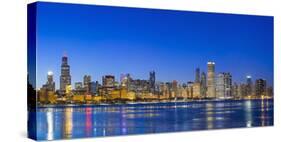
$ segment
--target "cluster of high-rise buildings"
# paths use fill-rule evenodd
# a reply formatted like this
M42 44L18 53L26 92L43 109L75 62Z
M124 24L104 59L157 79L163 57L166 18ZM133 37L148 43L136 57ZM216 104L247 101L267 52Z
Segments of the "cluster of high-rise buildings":
M194 81L189 81L185 83L180 83L176 80L169 82L156 81L156 75L155 71L149 72L148 79L135 79L129 74L122 74L118 83L114 75L106 75L102 77L102 84L97 81L92 81L91 75L85 75L83 78L83 82L74 82L74 88L72 88L70 71L70 67L68 64L68 58L64 55L62 59L59 89L56 90L52 72L48 72L47 81L38 92L39 96L39 101L44 102L51 102L55 103L59 102L94 102L105 101L128 100L135 101L142 100L140 101L167 100L179 100L202 99L244 99L267 98L273 97L273 87L267 87L266 80L262 79L257 79L254 83L251 76L246 76L245 83L233 83L231 72L223 72L216 74L215 71L215 62L207 62L207 74L204 72L200 72L199 67L195 71L195 77Z

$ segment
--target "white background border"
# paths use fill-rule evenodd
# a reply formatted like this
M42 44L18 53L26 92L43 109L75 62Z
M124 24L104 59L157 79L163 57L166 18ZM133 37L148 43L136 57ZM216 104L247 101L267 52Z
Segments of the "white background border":
M280 107L281 83L280 71L281 62L280 57L281 12L281 7L280 0L41 0L43 1L66 2L90 4L107 5L151 8L170 9L194 11L201 11L227 13L243 14L266 15L274 16L274 59L275 63L274 70L274 90L275 94L274 107L274 127L255 128L243 129L230 129L203 131L156 134L143 135L125 136L110 137L90 139L78 139L70 141L83 141L88 142L92 141L101 142L109 141L124 142L135 141L133 142L154 141L169 142L173 141L182 142L191 141L196 142L207 141L226 142L253 141L258 142L263 141L276 141L280 140L281 129L280 122ZM0 136L0 141L9 141L13 142L32 141L26 138L27 114L26 99L27 51L26 37L27 31L26 16L26 4L34 1L12 0L2 0L0 6L0 82Z

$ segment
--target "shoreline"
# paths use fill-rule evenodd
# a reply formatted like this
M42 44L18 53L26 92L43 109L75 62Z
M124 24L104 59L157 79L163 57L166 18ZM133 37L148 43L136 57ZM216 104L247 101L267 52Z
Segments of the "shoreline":
M135 102L117 103L108 103L90 104L47 104L41 105L43 104L37 104L36 108L54 108L59 107L63 108L68 107L105 107L118 106L122 106L139 105L148 105L165 104L181 103L185 103L208 102L215 102L232 101L239 101L256 100L274 100L274 98L263 98L265 99L260 98L258 99L225 99L207 100L184 100L170 101L166 101L144 102Z

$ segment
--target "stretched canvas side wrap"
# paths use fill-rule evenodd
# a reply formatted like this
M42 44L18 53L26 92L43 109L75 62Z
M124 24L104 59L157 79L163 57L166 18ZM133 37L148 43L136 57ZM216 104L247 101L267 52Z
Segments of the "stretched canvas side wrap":
M273 86L273 16L246 15L214 13L122 7L74 4L42 2L35 2L28 5L28 137L37 140L50 140L140 134L221 129L273 126Z

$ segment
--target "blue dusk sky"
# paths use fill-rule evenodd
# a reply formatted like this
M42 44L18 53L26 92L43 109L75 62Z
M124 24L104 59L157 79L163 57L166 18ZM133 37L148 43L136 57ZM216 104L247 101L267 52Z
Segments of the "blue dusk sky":
M216 73L223 72L231 72L234 82L243 83L246 79L246 75L251 75L254 80L258 78L266 79L269 85L273 85L273 17L265 16L257 16L226 14L207 13L180 11L114 7L70 4L49 3L39 2L37 6L37 87L41 87L46 81L48 71L53 71L57 89L59 85L60 68L62 55L66 54L68 57L72 79L72 83L82 81L85 74L91 75L93 80L101 81L102 76L109 74L115 75L118 82L121 73L130 73L134 79L149 79L149 71L156 71L156 81L169 81L176 80L182 83L189 81L194 81L195 75L195 68L199 67L203 71L207 72L207 61L213 61L216 63L215 68Z

